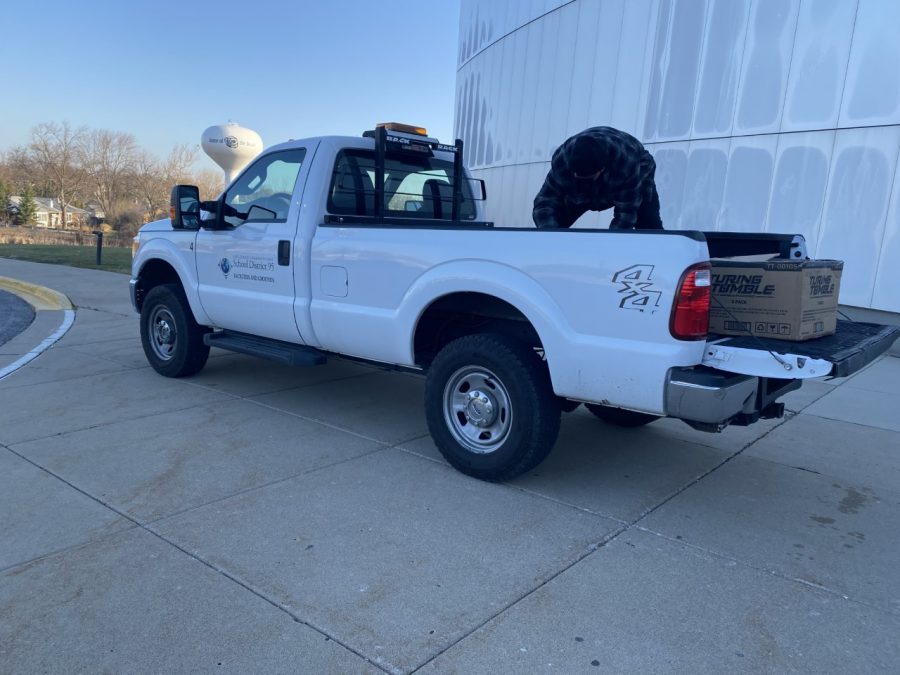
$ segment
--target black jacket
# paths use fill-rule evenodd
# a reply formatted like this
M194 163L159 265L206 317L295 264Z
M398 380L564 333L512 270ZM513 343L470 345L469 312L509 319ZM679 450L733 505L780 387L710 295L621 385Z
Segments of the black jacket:
M641 203L650 200L654 191L655 160L637 139L626 133L610 127L592 127L566 140L553 154L550 171L534 201L533 219L538 228L568 228L588 210L599 211L614 207L615 213L609 229L629 229L634 228ZM574 139L583 134L591 134L605 146L607 160L605 172L595 181L577 180L569 167L568 154Z

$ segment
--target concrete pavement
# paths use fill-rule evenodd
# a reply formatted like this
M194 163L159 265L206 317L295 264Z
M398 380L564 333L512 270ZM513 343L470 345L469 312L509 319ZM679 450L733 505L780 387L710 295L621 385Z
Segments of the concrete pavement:
M469 479L446 466L425 432L421 379L335 360L320 368L296 369L216 351L202 373L184 380L162 379L145 364L124 275L0 259L0 274L65 292L77 309L73 326L51 348L0 382L0 673L58 672L569 673L622 672L895 672L900 661L900 424L900 358L887 357L845 381L811 382L787 398L790 416L711 436L671 419L638 430L605 426L582 409L565 416L559 444L538 469L504 486Z

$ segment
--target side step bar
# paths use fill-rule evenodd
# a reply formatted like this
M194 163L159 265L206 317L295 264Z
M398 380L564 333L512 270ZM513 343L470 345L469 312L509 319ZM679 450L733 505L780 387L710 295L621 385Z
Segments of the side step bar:
M219 331L204 335L204 343L209 346L258 357L293 366L313 366L325 364L327 360L326 355L314 348L307 346L294 344L277 340L228 331Z

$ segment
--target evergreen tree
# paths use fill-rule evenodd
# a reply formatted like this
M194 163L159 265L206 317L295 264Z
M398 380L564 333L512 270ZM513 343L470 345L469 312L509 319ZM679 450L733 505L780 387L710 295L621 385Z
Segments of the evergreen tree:
M0 180L0 224L6 224L9 218L8 205L9 207L9 190L7 184L2 180Z
M26 184L21 196L18 212L16 220L19 225L33 224L37 210L37 203L35 202L33 189L30 184Z

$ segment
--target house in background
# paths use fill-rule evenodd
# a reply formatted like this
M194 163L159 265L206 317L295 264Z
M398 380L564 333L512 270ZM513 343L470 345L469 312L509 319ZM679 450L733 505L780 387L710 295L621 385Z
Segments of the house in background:
M60 202L52 198L34 197L36 208L34 227L54 229L79 229L88 223L89 212L69 204L66 207L66 227L62 228L62 211ZM9 200L9 206L8 210L10 214L17 214L21 200L21 196L12 196Z
M95 226L105 222L106 218L105 212L101 204L94 200L90 200L85 203L86 215L86 224L93 226Z

